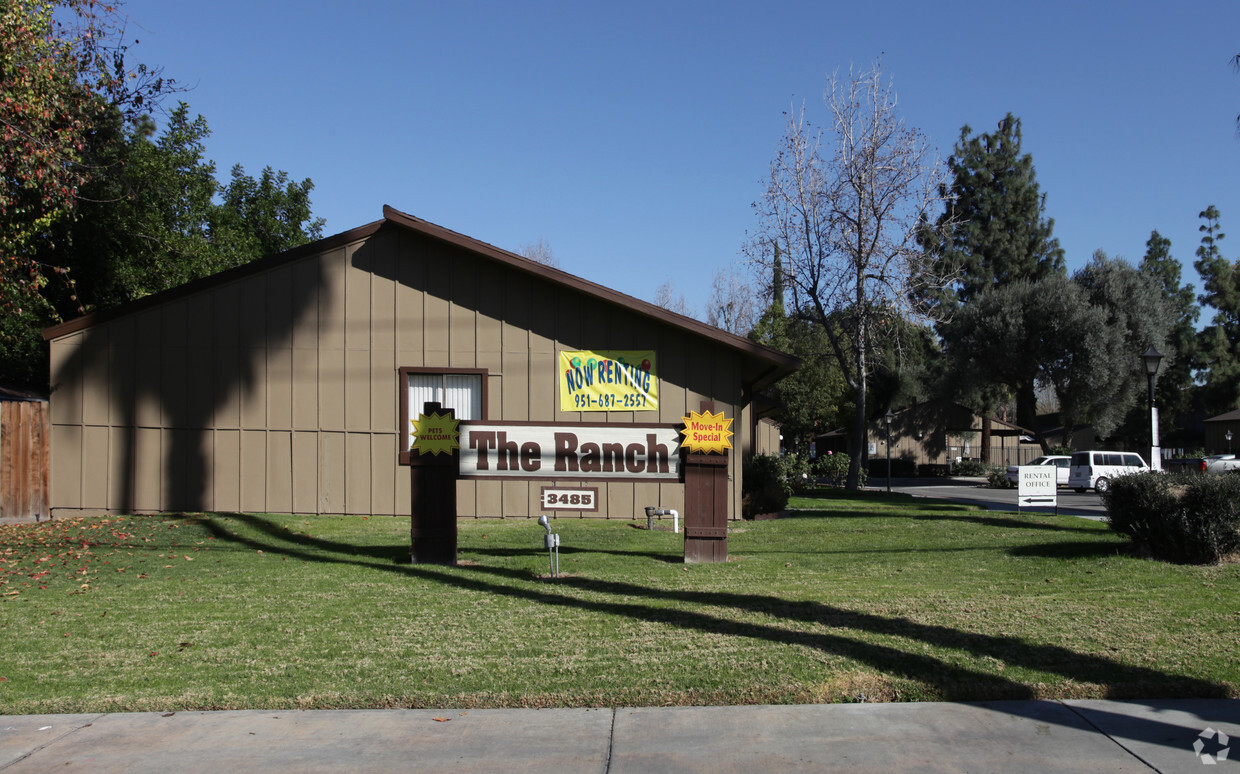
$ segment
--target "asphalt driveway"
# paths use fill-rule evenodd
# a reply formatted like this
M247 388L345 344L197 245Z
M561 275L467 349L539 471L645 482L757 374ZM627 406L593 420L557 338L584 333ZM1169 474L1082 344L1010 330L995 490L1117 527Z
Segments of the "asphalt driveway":
M985 478L892 478L891 491L919 497L929 497L973 504L990 510L1023 511L1046 513L1055 512L1055 508L1042 506L1030 507L1018 504L1017 488L990 488ZM1096 520L1106 520L1106 510L1099 495L1092 491L1078 493L1071 489L1060 487L1057 494L1058 504L1058 513ZM887 490L887 482L885 478L872 477L866 482L869 489Z

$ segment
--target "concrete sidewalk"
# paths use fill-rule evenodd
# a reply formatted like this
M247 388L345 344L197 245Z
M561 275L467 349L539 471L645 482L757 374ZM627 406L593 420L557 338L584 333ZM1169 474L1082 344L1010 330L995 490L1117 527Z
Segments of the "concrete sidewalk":
M520 710L233 711L0 717L0 770L7 774L31 772L314 772L557 772L626 774L630 772L1004 772L1201 772L1205 762L1212 773L1240 770L1223 750L1234 745L1240 760L1240 700L1164 700L1160 701L1023 701L959 704L940 703Z

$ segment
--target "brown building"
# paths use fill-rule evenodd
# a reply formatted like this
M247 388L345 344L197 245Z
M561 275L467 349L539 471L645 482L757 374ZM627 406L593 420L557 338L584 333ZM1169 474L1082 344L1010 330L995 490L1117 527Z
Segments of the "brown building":
M996 466L1022 465L1042 454L1041 446L1033 440L1033 432L997 418L991 418L989 432L984 430L985 422L983 417L959 404L937 399L892 412L890 428L882 417L867 424L867 445L872 467L877 460L877 469L885 473L888 433L890 429L891 456L894 470L917 470L924 466L946 466L964 459L986 460ZM848 452L848 432L840 429L816 438L817 452ZM989 434L989 454L985 455L982 448L983 438Z
M409 515L409 475L400 460L423 399L437 399L463 419L520 426L611 425L645 440L642 428L674 426L708 400L735 423L729 474L729 514L740 515L741 457L756 450L778 450L778 429L756 417L751 404L757 392L798 367L795 358L386 207L383 220L141 300L112 312L90 315L46 330L51 350L51 503L53 516L118 512L201 511ZM673 478L649 478L631 458L625 475L587 477L588 464L556 478L480 477L458 482L458 513L466 517L530 516L543 511L543 487L596 487L598 517L634 518L650 505L680 509L685 487ZM648 383L636 402L566 393L582 386L582 373L602 381Z
M1208 454L1232 453L1240 449L1240 408L1205 420L1205 438L1204 447Z

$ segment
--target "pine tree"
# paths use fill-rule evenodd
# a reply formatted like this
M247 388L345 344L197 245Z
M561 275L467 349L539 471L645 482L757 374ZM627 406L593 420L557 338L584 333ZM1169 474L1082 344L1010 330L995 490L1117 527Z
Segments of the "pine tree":
M1147 243L1147 251L1139 267L1140 271L1154 279L1160 286L1172 309L1173 321L1168 335L1169 353L1157 380L1157 400L1161 410L1169 419L1190 410L1196 353L1196 325L1200 312L1193 285L1181 285L1182 266L1171 254L1171 242L1154 229Z
M787 350L787 315L784 302L783 264L778 243L773 243L774 254L772 268L771 297L769 304L760 317L750 336L756 342L778 349Z
M1200 303L1216 310L1212 322L1198 334L1197 341L1200 364L1204 369L1205 383L1202 390L1204 406L1209 413L1222 413L1236 408L1240 401L1240 261L1233 262L1223 257L1219 244L1224 237L1219 225L1220 212L1212 205L1198 215L1206 222L1199 229L1203 234L1194 265L1203 280L1203 294L1197 298Z
M1031 155L1022 152L1021 120L1008 113L993 133L970 136L972 130L966 125L948 165L952 178L951 186L940 191L948 204L937 225L944 236L933 240L928 231L921 242L930 258L939 258L957 271L957 279L940 302L949 307L960 306L992 290L1018 283L1036 283L1065 273L1063 252L1053 234L1053 221L1045 216L1045 197L1039 190ZM1017 399L1017 422L1037 432L1035 385L1027 368L994 366L995 382L1009 389ZM948 345L971 338L950 328L968 323L973 317L959 317L939 328ZM1009 348L999 354L1016 360L1025 357L1019 350ZM1026 374L1015 382L1003 379L1002 374ZM968 353L955 353L956 358L968 358Z
M960 277L955 289L955 299L962 304L990 287L1002 286L1017 280L1036 281L1064 270L1064 257L1057 240L1052 235L1054 221L1045 217L1045 195L1039 191L1031 155L1022 153L1021 121L1008 113L994 133L970 137L971 127L963 126L960 139L948 164L954 182L943 194L949 204L939 222L946 227L947 237L931 249L956 267Z

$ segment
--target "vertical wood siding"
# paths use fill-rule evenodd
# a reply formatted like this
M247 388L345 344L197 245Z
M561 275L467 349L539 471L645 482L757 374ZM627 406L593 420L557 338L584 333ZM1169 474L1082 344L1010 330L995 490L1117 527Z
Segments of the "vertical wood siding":
M487 369L489 420L675 423L707 399L740 422L740 353L407 229L392 227L355 242L200 291L134 315L107 321L52 341L53 508L79 512L188 510L409 515L409 471L398 463L400 366ZM659 412L562 412L556 396L556 351L563 349L654 349L659 353ZM537 515L541 483L477 481L457 485L460 514L483 517ZM677 483L601 483L599 517L636 518L648 504L683 509L683 486ZM732 487L730 508L739 515L740 488ZM740 454L734 454L729 475L739 482Z

